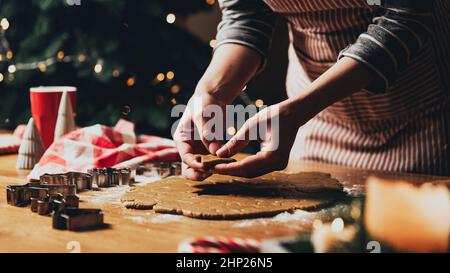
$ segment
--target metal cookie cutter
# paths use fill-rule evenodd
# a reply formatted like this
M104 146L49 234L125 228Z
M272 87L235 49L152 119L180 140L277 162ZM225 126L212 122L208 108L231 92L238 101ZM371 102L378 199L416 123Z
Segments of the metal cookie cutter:
M56 194L58 195L47 196L43 198L38 199L33 197L31 199L31 211L36 212L40 215L47 215L54 211L58 211L63 208L70 207L79 208L79 197L75 195L69 195L65 196L62 194Z
M147 163L138 167L136 171L136 175L139 175L147 177L156 177L163 178L167 177L171 175L180 175L181 173L181 163L179 162L174 162L170 163L164 162L156 162L152 163Z
M10 185L6 187L7 199L7 204L14 206L25 206L31 203L32 198L41 199L47 196L55 195L59 193L65 196L72 195L76 195L76 189L75 185L52 185L42 184L38 182L33 182L23 185Z
M31 211L33 212L37 212L38 210L38 201L41 200L45 199L49 197L49 192L48 188L42 187L33 187L29 189L31 198L30 196Z
M39 185L39 183L27 183L29 184L21 185L9 185L6 187L7 201L8 204L14 206L26 206L30 201L31 194L29 190L28 190L31 185Z
M131 181L131 169L127 168L126 168L118 170L120 171L120 172L118 180L118 184L121 185L130 185Z
M102 186L106 185L106 170L104 169L98 168L94 168L87 171L92 175L92 184L97 186L99 187L104 187Z
M78 172L67 172L69 173L57 174L45 174L39 177L42 184L50 184L71 185L75 185L77 190L80 191L92 189L92 177L90 174Z
M181 162L173 162L171 165L171 175L176 176L180 176L181 174L182 169L181 166Z
M104 226L104 220L103 213L101 209L88 209L70 208L66 207L66 208L54 212L52 217L53 223L53 228L57 229L78 230L84 230L96 228Z
M32 197L38 197L42 198L43 197L45 193L51 196L51 195L62 194L63 196L74 195L77 193L76 185L51 184L40 184L37 186L32 186L28 189L30 192Z
M79 206L79 197L75 195L67 195L69 196L64 196L61 198L57 198L53 200L53 207L55 211L68 207L74 208L78 208Z
M113 168L93 168L88 171L92 177L92 183L97 185L99 187L109 187L119 185L129 185L131 182L131 169L127 168L119 168L121 169Z

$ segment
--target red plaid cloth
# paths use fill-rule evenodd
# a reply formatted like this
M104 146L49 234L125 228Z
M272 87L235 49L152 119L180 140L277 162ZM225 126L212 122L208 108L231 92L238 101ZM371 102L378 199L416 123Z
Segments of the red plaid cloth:
M26 127L27 126L22 124L18 126L15 130L13 134L8 133L2 134L0 136L0 154L4 154L17 153Z
M175 144L172 140L154 136L142 136L136 137L134 130L134 124L124 120L120 120L115 127L108 127L100 125L95 125L75 130L62 137L53 143L47 150L31 172L27 178L31 180L38 180L41 175L45 173L62 173L70 171L86 172L89 168L94 168L115 167L133 165L148 161L179 161L179 156Z

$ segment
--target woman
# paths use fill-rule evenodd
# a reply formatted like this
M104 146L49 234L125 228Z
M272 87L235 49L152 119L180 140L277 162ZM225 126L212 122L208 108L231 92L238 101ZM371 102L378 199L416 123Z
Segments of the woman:
M185 112L174 136L184 163L184 176L194 180L202 180L214 173L252 177L285 167L289 158L303 160L390 171L427 173L450 175L450 108L449 104L450 38L450 1L443 0L429 1L413 0L387 1L339 0L219 0L223 17L218 29L217 44L211 63L197 86L194 96L202 98L203 107L210 105L224 106L231 103L247 83L264 66L277 14L287 19L290 31L289 63L286 86L289 99L278 104L280 125L279 149L261 151L237 163L221 164L208 171L195 161L193 154L208 152L223 157L233 156L248 144L235 136L243 136L261 120L257 115L249 120L230 141L223 145L220 141L207 138L208 132L200 132L201 141L191 141L183 137L190 132L185 128L192 122L198 127L206 121L205 117L192 115L191 111Z

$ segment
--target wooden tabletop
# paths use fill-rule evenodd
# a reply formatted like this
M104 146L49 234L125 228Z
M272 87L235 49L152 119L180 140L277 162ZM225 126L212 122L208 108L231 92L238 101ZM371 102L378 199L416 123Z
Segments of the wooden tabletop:
M89 208L100 208L104 210L105 222L111 226L106 229L81 232L64 231L51 229L51 217L40 216L30 211L29 207L14 207L7 205L5 189L6 185L21 184L26 182L27 171L19 171L15 169L16 155L1 155L0 160L0 252L70 252L73 246L79 246L81 252L176 252L179 243L188 238L198 236L231 236L257 239L290 236L311 228L302 221L295 220L287 221L271 221L270 218L247 220L204 220L188 218L183 216L168 216L154 213L150 211L128 210L121 205L119 200L122 193L126 191L127 187L110 188L97 192L84 192L79 194L81 200L80 207ZM321 171L328 172L341 181L349 185L355 184L363 185L366 178L370 175L374 175L385 178L401 179L415 183L420 183L443 178L434 176L379 172L346 168L336 166L307 163L291 162L287 169L299 171Z

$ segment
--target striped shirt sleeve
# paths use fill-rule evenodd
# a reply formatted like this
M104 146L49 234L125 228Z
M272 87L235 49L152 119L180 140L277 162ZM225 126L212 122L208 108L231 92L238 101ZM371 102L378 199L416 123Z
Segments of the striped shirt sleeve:
M218 30L216 38L217 42L216 49L222 44L233 43L244 45L253 49L260 53L264 59L264 64L268 53L276 20L276 17L272 10L261 0L218 0L222 13L222 19L218 26Z
M374 72L377 77L375 81L365 88L367 90L371 92L377 93L386 91L395 81L398 76L426 43L430 36L432 25L432 18L431 13L433 0L384 0L381 4L385 11L383 15L373 19L373 23L369 25L367 31L359 36L355 43L350 45L340 52L338 59L345 56L352 58L361 62Z

